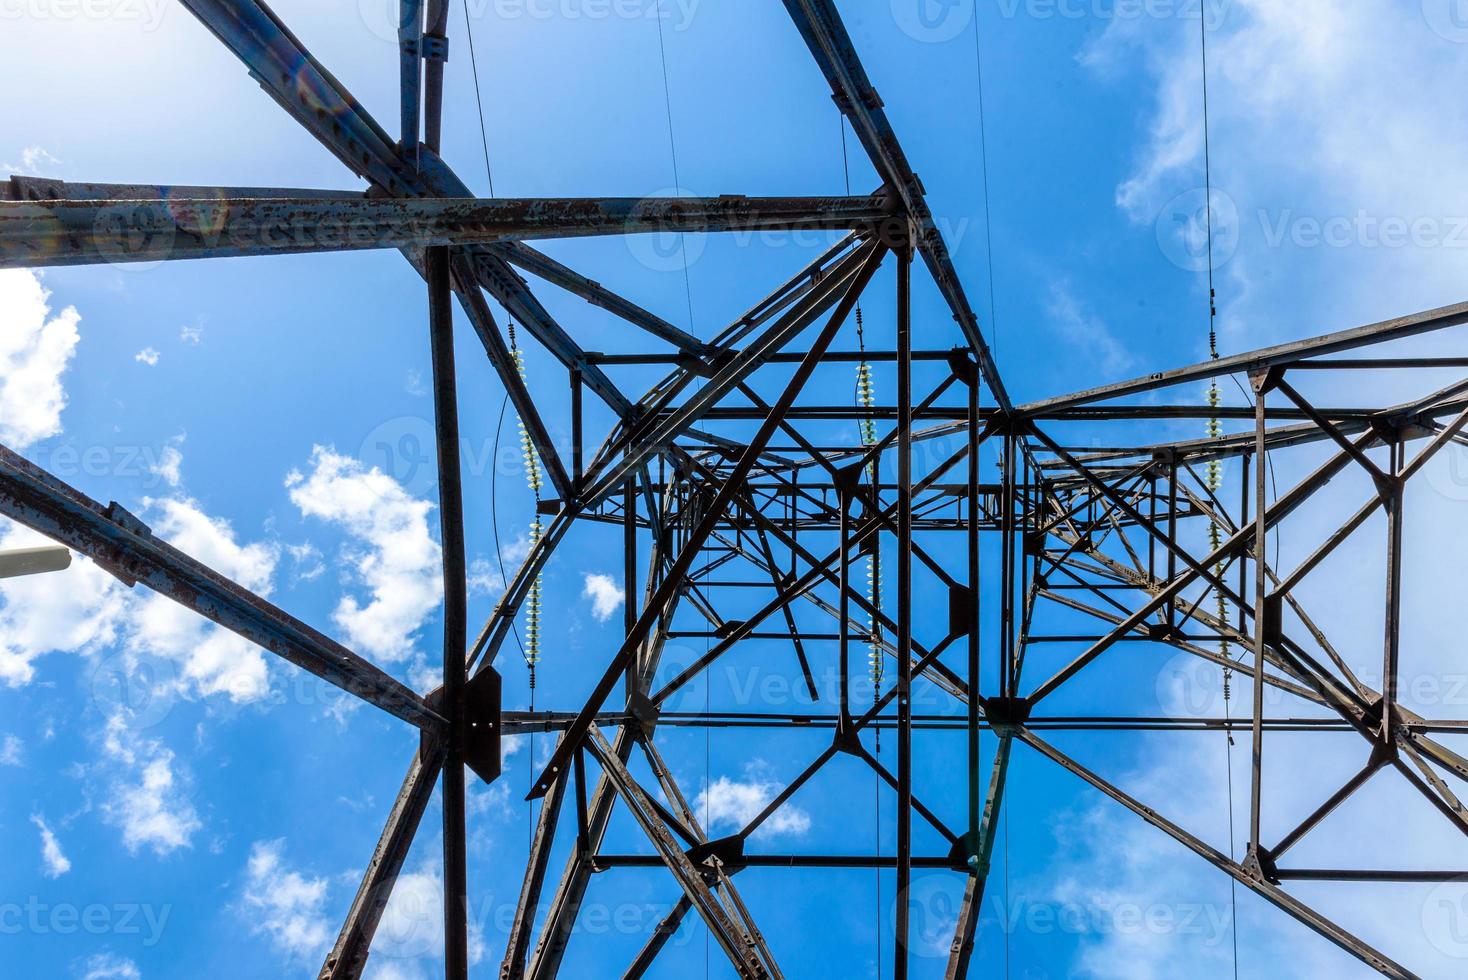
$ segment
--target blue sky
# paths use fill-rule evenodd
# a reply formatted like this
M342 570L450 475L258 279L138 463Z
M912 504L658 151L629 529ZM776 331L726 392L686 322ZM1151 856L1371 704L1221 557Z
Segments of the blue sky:
M1467 268L1467 21L1449 0L1157 0L997 0L993 3L845 0L841 11L931 200L1016 401L1202 359L1208 308L1193 224L1204 186L1197 16L1208 16L1221 346L1226 353L1460 301ZM415 742L404 727L154 597L127 592L88 561L60 575L0 586L0 821L13 845L0 873L0 972L6 976L269 977L313 972L345 912ZM432 433L422 281L396 253L363 253L0 274L0 439L98 499L121 501L182 547L420 686L438 657L437 530L432 464L414 454ZM495 192L502 196L834 194L844 189L840 131L827 88L779 3L663 0L663 31L678 174L674 178L658 31L649 2L470 0ZM4 4L0 171L91 181L358 188L182 8L156 0L113 0L89 16L58 0ZM1016 749L1008 832L990 889L973 975L1030 977L1232 975L1228 880L1032 754ZM690 265L618 240L557 243L548 253L706 338L813 256L810 242L690 241ZM872 932L890 935L892 882L868 872L748 872L738 882L788 975L876 976ZM489 614L499 587L491 518L497 501L500 554L515 561L532 511L509 415L495 456L502 391L462 325L459 333L473 626ZM537 706L577 707L618 641L621 610L587 576L621 574L616 533L579 529L547 571L547 633ZM1209 736L1055 736L1061 747L1225 848L1223 743ZM664 752L720 831L770 797L825 745L820 734L667 733ZM514 746L500 783L471 790L471 884L482 975L497 970L530 826L522 796L543 740ZM273 8L387 128L396 125L396 61L373 0L281 0ZM1440 891L1398 887L1300 893L1429 977L1459 975L1468 947L1433 926ZM889 809L876 827L873 778L845 761L815 781L757 844L770 852L894 846ZM619 973L677 891L661 871L616 871L593 882L595 910L567 956L568 976ZM435 975L439 849L435 807L426 820L371 966L380 979ZM1426 573L1413 579L1412 671L1446 690L1460 675L1451 611L1463 561L1421 522L1408 525ZM1309 932L1241 894L1237 914L1242 975L1357 976L1363 968ZM1119 713L1180 712L1178 685L1192 682L1166 651L1136 646L1096 667L1092 692L1056 695L1056 712L1113 697ZM1392 816L1363 804L1343 811L1333 842L1408 868L1464 847L1410 805ZM489 194L460 4L450 20L444 155L477 193ZM707 693L712 705L801 711L779 649L751 642ZM1366 543L1310 585L1348 638L1380 632ZM1303 739L1284 744L1268 790L1308 808L1351 763ZM961 824L961 739L933 734L919 739L919 791L954 824ZM631 350L625 327L544 284L536 293L587 349ZM918 933L939 948L962 886L938 873L918 879ZM526 366L558 441L569 437L561 369L532 344ZM944 349L958 338L930 283L917 275L919 345ZM706 958L703 930L690 925L669 945L656 976L696 976ZM1466 496L1446 456L1419 505L1451 521ZM883 272L865 304L869 332L890 337L891 275ZM982 47L988 188L981 163L974 27ZM528 704L524 669L504 657L507 706ZM1423 694L1422 713L1463 716L1462 698ZM851 185L859 193L877 184L852 142ZM636 827L614 819L611 850L636 847ZM655 375L628 369L615 378L637 395ZM1332 516L1303 515L1296 549ZM938 695L920 690L919 710L953 711ZM942 959L923 955L914 974L941 976ZM1202 435L1189 423L1159 428L1159 438ZM591 406L586 431L604 433L611 418ZM832 373L820 383L844 399L851 381ZM1172 923L1132 929L1131 910ZM918 851L937 854L939 841L920 827Z

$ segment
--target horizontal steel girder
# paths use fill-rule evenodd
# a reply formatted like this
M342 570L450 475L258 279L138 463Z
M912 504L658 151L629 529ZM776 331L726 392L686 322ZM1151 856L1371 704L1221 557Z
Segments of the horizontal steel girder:
M170 261L184 259L497 243L502 241L666 232L703 233L849 229L884 220L887 204L879 197L757 198L732 196L713 198L488 199L447 198L399 200L249 196L227 188L214 197L162 196L131 199L0 201L0 268Z

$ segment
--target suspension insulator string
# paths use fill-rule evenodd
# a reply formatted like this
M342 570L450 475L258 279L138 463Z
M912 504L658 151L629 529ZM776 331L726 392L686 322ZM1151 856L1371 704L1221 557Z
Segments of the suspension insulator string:
M529 686L533 705L537 676L537 667L541 659L540 647L543 576L538 569L528 590L525 608L525 658L529 673ZM517 422L527 483L534 497L535 509L528 535L528 551L533 554L545 533L539 509L543 479L538 454L528 428L523 418L517 416ZM518 346L514 321L510 319L508 327L511 357L522 381L527 381L527 376L523 354Z
M872 608L869 623L868 658L874 705L879 699L885 665L882 647L879 615L881 603L880 555L878 545L874 542L867 550L867 598ZM872 413L875 407L875 390L872 366L865 358L864 321L860 304L855 309L856 330L859 350L863 356L857 365L856 397L857 405L865 411L859 420L860 439L865 448L877 443L876 426ZM873 458L865 468L874 494L878 493L878 462Z

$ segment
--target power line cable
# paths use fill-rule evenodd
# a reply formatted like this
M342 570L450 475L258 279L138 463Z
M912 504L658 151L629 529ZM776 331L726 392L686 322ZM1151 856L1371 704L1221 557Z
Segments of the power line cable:
M980 38L978 6L976 4L973 16L973 33L976 62L976 85L978 120L980 141L982 186L984 195L984 215L990 322L993 341L993 354L997 359L999 348L999 329L995 304L994 261L992 245L991 199L989 186L986 115L983 92L982 57Z

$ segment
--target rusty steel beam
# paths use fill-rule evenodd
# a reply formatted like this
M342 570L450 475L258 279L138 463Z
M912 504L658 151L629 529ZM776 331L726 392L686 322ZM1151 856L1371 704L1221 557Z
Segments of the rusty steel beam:
M508 241L672 232L784 231L858 228L883 219L887 205L879 198L768 198L428 199L249 197L227 188L223 197L82 200L0 201L0 269L163 261L496 243Z
M335 641L154 536L150 528L116 501L103 506L6 448L0 446L0 513L32 528L89 557L130 586L141 583L303 669L429 733L441 733L448 720L403 683Z

